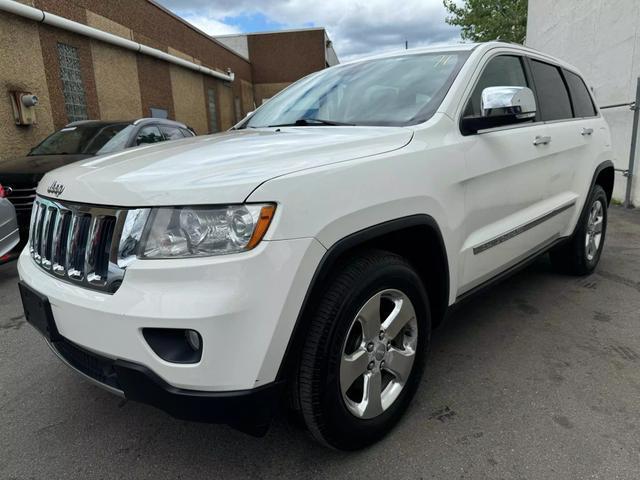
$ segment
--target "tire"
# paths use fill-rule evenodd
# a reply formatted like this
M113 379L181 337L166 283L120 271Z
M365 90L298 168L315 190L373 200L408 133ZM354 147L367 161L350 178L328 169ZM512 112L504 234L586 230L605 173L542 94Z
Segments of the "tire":
M573 235L567 243L550 252L551 263L558 271L572 275L583 276L592 273L600 260L605 240L608 216L607 211L608 201L605 191L601 186L596 184L591 191L575 231Z
M327 446L342 450L356 450L376 442L393 428L407 408L420 382L431 332L431 321L427 295L419 276L407 261L399 256L385 251L371 250L347 260L339 270L332 275L327 287L315 305L308 334L302 350L296 385L298 401L305 424L314 437ZM376 392L376 386L380 392L380 403L374 395L366 399L363 391ZM393 317L390 311L399 313L394 317L396 321L385 325L384 320ZM389 336L382 338L381 329Z

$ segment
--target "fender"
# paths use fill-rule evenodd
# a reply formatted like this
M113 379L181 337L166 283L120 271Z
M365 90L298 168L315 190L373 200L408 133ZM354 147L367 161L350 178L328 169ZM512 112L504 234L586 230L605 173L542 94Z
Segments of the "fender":
M444 257L445 274L443 279L446 298L445 303L448 304L450 284L450 279L447 252L441 231L435 219L428 214L417 214L395 219L371 226L351 234L339 240L332 245L323 256L318 265L310 283L299 311L298 316L277 375L276 381L283 380L292 372L296 365L296 361L304 343L309 322L305 315L306 311L314 301L313 295L317 288L325 282L336 264L337 260L349 250L389 234L413 227L427 227L435 233L439 246Z

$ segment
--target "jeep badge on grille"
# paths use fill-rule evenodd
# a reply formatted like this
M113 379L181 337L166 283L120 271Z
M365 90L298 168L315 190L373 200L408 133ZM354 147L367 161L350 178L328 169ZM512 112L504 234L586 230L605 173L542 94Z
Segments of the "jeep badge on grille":
M58 197L62 194L65 189L64 185L59 183L55 181L47 188L47 192L54 195Z

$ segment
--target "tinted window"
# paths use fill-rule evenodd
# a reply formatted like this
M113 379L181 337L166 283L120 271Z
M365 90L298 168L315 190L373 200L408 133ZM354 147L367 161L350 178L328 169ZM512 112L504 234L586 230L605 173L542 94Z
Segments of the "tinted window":
M137 145L145 144L149 144L163 141L164 140L159 130L156 126L150 125L152 126L146 126L141 128L137 135L136 140Z
M187 138L195 136L195 134L191 131L187 129L180 128L181 133L182 131L183 136Z
M583 80L577 75L571 72L564 71L566 81L570 92L576 117L584 117L595 116L596 112L589 92Z
M128 125L114 136L101 147L96 153L98 155L119 151L127 148L132 132L137 128L133 125Z
M533 77L537 93L541 118L544 121L550 121L571 118L573 117L571 105L567 90L559 70L557 67L538 61L532 60L531 65Z
M495 86L528 86L520 57L513 56L499 56L490 60L481 75L465 110L464 116L479 116L481 113L481 98L482 92L485 88Z
M183 138L183 136L179 128L170 126L161 125L160 128L161 131L164 135L167 140L175 140Z

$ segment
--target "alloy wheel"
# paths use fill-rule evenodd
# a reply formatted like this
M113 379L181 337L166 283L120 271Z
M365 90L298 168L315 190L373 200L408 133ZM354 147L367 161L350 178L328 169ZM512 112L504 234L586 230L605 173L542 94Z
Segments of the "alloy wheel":
M372 296L362 307L352 322L342 351L339 376L342 397L349 411L358 418L369 419L379 416L397 400L411 373L416 354L418 339L418 330L415 309L407 295L396 289L386 289Z

